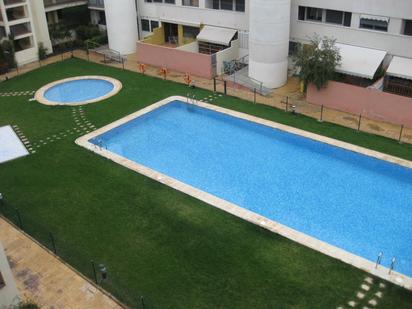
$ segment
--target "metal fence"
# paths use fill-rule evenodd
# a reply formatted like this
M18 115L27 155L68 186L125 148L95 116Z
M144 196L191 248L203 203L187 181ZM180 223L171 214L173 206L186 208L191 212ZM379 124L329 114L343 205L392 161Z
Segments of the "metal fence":
M357 115L309 103L305 99L301 93L284 94L273 93L264 96L259 93L259 89L250 89L242 86L220 77L210 81L193 77L193 81L196 87L212 91L221 93L255 103L263 104L292 113L304 115L316 119L320 122L332 123L359 131L385 137L406 143L412 143L412 128L401 125L383 121L379 121L368 118L361 114ZM98 53L88 49L86 45L85 50L76 49L74 50L68 50L59 54L52 55L45 59L33 62L14 69L7 73L0 76L0 81L4 81L15 76L22 74L49 64L55 63L73 57L85 60L91 62L103 64L108 66L131 71L180 83L187 84L187 78L186 74L176 72L160 73L158 68L146 66L143 72L141 64L137 60L130 57L126 59L122 57L122 61L112 61L103 53Z
M107 295L114 300L121 306L126 308L145 309L157 308L153 302L144 296L142 292L134 290L127 286L110 271L115 268L108 262L98 256L89 258L88 253L81 249L81 245L78 245L70 239L70 235L65 234L64 237L46 227L39 224L37 220L24 211L18 209L14 207L6 201L0 199L0 216L35 239L40 245L68 265L95 286L100 289Z
M368 118L363 115L356 115L314 104L308 103L300 92L290 94L286 95L274 93L267 95L261 95L259 89L250 89L220 77L207 81L193 77L194 83L197 87L235 97L255 103L265 104L291 113L304 115L316 119L320 122L325 122L332 123L359 131L385 137L406 143L412 143L412 129L401 125L383 121L379 121ZM140 64L134 57L129 57L121 63L105 61L104 56L87 50L85 51L76 50L74 56L91 62L101 63L109 66L131 71L180 83L187 84L187 77L186 73L172 72L168 74L160 73L158 68L146 66L143 73Z

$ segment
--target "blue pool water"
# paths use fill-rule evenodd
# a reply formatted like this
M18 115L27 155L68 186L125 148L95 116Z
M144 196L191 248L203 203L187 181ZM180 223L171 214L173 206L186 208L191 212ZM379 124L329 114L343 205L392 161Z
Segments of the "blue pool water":
M114 86L112 83L104 80L96 79L83 79L79 80L75 80L71 81L63 82L52 87L45 92L44 96L47 100L59 103L70 103L81 102L99 98L107 94L113 90Z
M412 170L393 164L285 132L181 102L174 101L99 136L90 142L102 142L108 150L266 217L367 259L375 261L379 252L384 251L383 265L388 266L393 255L397 258L396 270L412 277Z

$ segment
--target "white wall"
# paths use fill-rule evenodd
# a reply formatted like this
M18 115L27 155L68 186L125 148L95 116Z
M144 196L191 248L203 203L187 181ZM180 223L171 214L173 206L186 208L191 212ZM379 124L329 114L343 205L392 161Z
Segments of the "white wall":
M37 43L42 43L45 48L47 48L47 53L49 54L53 52L52 45L48 28L45 10L44 3L43 1L30 1L29 3L31 7L32 19L32 31L35 32L35 38L37 41Z
M216 74L220 76L223 72L224 67L223 64L224 61L231 61L239 58L239 50L240 42L239 40L235 40L231 42L231 46L228 48L220 51L216 53Z
M3 276L6 286L0 289L0 308L8 308L12 305L17 305L19 301L17 288L5 253L0 242L0 270Z
M402 18L408 19L412 19L412 0L347 0L343 1L339 0L292 0L291 17L291 40L305 42L316 33L322 36L327 36L336 38L338 42L348 44L371 48L379 49L388 51L390 54L407 57L412 57L412 36L401 35ZM329 24L298 20L298 5L334 9L352 12L352 23L351 27L338 26ZM390 18L388 33L363 29L359 29L360 14L365 14L385 16Z

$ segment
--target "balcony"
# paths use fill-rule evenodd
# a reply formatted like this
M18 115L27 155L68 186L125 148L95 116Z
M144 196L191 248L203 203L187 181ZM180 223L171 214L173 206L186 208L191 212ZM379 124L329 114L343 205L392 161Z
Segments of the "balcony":
M10 31L11 33L15 38L23 36L31 33L31 27L29 22L20 24L10 26Z
M91 8L97 8L104 9L104 0L88 0L88 7Z

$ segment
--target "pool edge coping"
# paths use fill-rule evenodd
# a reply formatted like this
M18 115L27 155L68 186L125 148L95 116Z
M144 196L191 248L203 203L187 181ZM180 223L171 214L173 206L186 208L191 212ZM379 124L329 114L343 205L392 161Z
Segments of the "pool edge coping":
M118 80L114 78L106 76L98 75L85 75L79 76L66 78L55 81L47 84L43 86L36 91L34 96L35 100L42 104L50 106L73 106L84 105L99 102L109 98L119 93L122 88L122 83ZM62 83L79 80L86 80L91 79L103 80L109 82L113 85L113 89L109 92L103 96L97 98L79 102L73 102L61 103L53 101L48 100L44 95L46 91L55 86Z
M375 269L376 263L293 229L208 193L161 173L90 143L89 140L110 130L176 100L187 102L187 98L180 96L172 96L150 105L138 111L121 118L105 126L76 139L76 144L136 172L175 189L242 219L280 235L300 244L346 263L373 275L412 291L412 278L393 270L389 275L389 269L380 265ZM199 101L191 100L192 104L218 112L249 121L321 142L382 160L408 168L412 168L412 162L407 160L396 157L320 135L243 113L220 107Z

